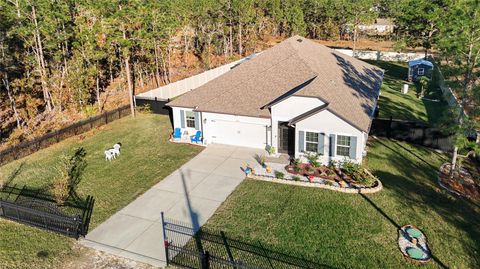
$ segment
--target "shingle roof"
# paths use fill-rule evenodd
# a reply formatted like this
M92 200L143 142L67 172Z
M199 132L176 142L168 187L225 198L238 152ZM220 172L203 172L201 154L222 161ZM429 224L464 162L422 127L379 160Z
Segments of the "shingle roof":
M336 52L329 48L299 36L294 36L282 42L217 78L181 96L166 105L170 106L195 108L199 111L269 118L271 113L265 106L274 101L291 95L317 97L329 104L328 109L362 131L368 131L383 77L383 70L360 60Z

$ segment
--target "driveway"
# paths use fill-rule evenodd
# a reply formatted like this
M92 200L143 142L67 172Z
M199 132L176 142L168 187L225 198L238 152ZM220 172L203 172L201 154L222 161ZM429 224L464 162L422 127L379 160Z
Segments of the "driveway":
M255 154L264 154L263 150L213 144L209 146L199 154L121 210L88 234L85 239L80 240L82 244L99 250L156 266L165 266L166 262L160 213L164 211L166 217L196 226L201 226L210 218L221 204L240 183L246 177L241 168L245 167L246 163L254 164L256 162L254 158Z

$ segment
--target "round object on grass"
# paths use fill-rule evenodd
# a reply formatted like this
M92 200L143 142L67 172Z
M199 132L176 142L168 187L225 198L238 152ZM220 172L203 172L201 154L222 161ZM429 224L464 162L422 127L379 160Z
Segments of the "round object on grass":
M425 255L425 253L420 249L416 247L408 247L406 250L407 253L411 258L419 260L424 259Z
M422 236L422 232L419 230L415 228L411 227L410 227L406 229L406 231L410 237L417 238L421 237Z

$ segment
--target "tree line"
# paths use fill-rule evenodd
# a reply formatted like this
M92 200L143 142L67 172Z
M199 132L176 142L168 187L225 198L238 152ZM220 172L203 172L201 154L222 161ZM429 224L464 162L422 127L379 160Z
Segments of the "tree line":
M226 60L252 53L260 42L270 37L282 38L297 34L316 39L352 39L354 50L358 35L359 24L371 23L378 17L392 18L397 26L397 43L404 47L423 47L426 52L436 46L441 36L441 28L447 29L446 14L471 11L474 0L359 0L355 1L343 0L163 0L159 1L135 0L0 0L0 68L2 112L1 117L12 120L2 126L3 130L17 130L22 135L28 134L37 122L48 121L50 115L63 115L71 113L95 113L103 111L108 98L103 97L107 88L119 80L134 115L133 96L137 85L153 84L157 86L170 83L175 57L187 57L192 54L205 69L211 68L214 57L221 57ZM453 50L445 47L445 52ZM459 9L463 4L465 11Z

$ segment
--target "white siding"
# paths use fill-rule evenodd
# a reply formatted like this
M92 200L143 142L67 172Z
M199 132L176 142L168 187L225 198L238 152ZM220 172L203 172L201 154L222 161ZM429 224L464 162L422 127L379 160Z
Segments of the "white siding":
M268 135L267 128L270 124L270 119L259 118L230 115L204 112L202 115L205 144L216 143L234 145L248 147L265 149L268 141L267 137Z
M182 124L181 123L182 120L186 120L181 118L181 110L186 111L192 111L194 110L190 108L186 108L172 107L173 120L174 128L181 128ZM195 128L187 128L185 124L185 128L183 128L182 132L183 134L185 130L189 135L194 135L196 131ZM184 113L184 118L186 114L187 113Z
M364 132L357 129L328 110L325 110L301 121L296 124L296 131L295 144L296 146L295 157L301 157L304 155L300 152L298 152L298 139L299 131L307 132L308 131L320 133L325 133L325 155L319 159L326 165L331 159L339 161L344 160L344 156L330 157L329 153L330 146L328 137L332 134L338 135L353 136L357 137L356 147L357 145L356 153L357 159L353 161L361 162L363 153L365 146L365 138L367 137Z
M271 116L272 114L271 123L272 127L271 140L271 145L278 149L278 122L286 122L297 116L298 116L317 107L325 103L317 98L307 97L292 96L271 107Z

